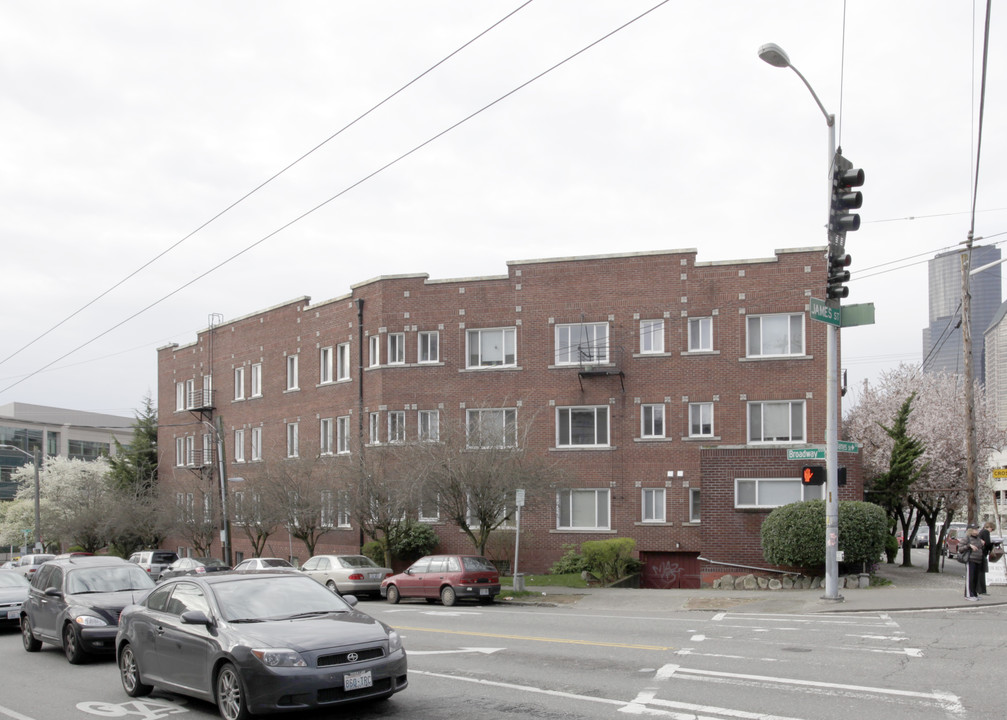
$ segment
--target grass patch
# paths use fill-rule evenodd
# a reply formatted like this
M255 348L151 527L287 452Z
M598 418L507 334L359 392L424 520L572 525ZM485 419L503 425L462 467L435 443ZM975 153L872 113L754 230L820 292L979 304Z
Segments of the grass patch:
M580 573L570 573L568 574L528 574L524 576L525 587L542 587L547 586L577 588L588 588L587 582L581 577ZM513 575L500 575L500 583L502 587L513 587ZM517 598L523 593L510 593ZM527 593L539 595L539 593Z

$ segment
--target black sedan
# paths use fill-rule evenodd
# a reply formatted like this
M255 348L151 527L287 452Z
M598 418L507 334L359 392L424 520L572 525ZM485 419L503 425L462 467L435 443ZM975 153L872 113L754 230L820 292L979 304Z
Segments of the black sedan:
M173 577L185 575L201 575L205 573L230 571L231 567L219 559L210 557L200 557L196 558L179 558L173 562L158 575L157 580L159 582Z
M340 597L306 576L283 571L243 574L219 573L173 578L158 586L140 603L122 611L116 642L117 661L124 690L131 697L146 696L156 687L216 703L224 720L244 720L251 714L323 708L351 701L387 698L407 686L407 660L398 632L353 607L357 601L352 596Z

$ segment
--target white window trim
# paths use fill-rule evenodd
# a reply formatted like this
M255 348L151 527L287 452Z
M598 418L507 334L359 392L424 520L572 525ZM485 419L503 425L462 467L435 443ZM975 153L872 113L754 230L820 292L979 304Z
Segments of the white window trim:
M689 523L700 523L701 519L702 501L700 488L689 488L688 499L689 497L689 502L688 513ZM697 505L699 506L697 511Z
M286 357L286 392L295 391L299 390L299 363L297 354L291 354Z
M611 414L607 405L600 406L572 406L556 408L555 423L556 432L555 439L557 448L570 449L586 449L611 447ZM594 411L594 434L596 442L591 444L574 444L570 442L562 443L560 433L560 416L563 412L570 413L574 411L580 412L587 411ZM597 420L599 411L604 411L606 419L605 437L602 443L597 442L598 437ZM568 427L572 432L572 423L568 422Z
M286 429L287 441L287 458L295 458L299 457L299 423L294 422L292 423L287 423Z
M262 427L253 427L251 430L251 461L262 461Z
M319 421L320 442L319 449L321 455L334 455L333 445L334 439L334 427L333 418L321 418Z
M439 442L439 410L419 410L417 414L417 439L422 442ZM422 417L433 418L433 422L426 422L426 437L424 437L423 427L424 425ZM429 432L432 424L434 432Z
M245 444L244 439L245 433L245 429L238 429L234 431L234 463L245 463Z
M387 333L387 354L386 365L404 365L406 356L405 351L405 333Z
M245 366L238 366L234 368L234 392L233 401L240 401L245 399L245 390L244 386L245 370Z
M640 405L640 439L663 439L667 437L667 413L664 403L645 403ZM647 433L646 420L646 408L661 408L661 434Z
M380 422L380 412L371 412L369 415L369 442L373 445L377 445L381 443L380 436L381 423Z
M688 437L696 438L715 437L715 410L713 402L694 402L688 404ZM694 407L702 407L709 406L710 410L710 433L699 432L694 434L693 429L692 415Z
M387 434L388 442L394 444L401 444L406 442L406 411L387 411Z
M640 347L639 350L640 354L644 355L665 354L665 349L664 337L665 335L665 327L663 319L640 319L639 324ZM648 349L645 347L649 339L651 347Z
M554 360L556 366L604 365L610 363L610 328L608 322L585 322L583 323L565 323L556 325L554 335ZM588 342L588 346L592 352L593 358L571 357L576 354L573 350L574 346L571 342L561 339L562 331L574 328L605 328L604 343L599 343L598 339L594 337Z
M712 316L705 316L703 317L693 317L687 318L687 351L691 353L704 353L713 351L713 320ZM708 325L709 329L709 347L702 346L702 325ZM694 323L698 323L700 327L698 342L694 342L694 338L693 327Z
M806 353L807 333L804 313L767 313L755 315L747 315L745 322L745 357L750 359L771 358L803 357ZM798 352L772 353L762 353L765 339L762 330L762 319L774 317L788 317L787 325L788 329L788 348L790 344L790 318L801 317L801 346ZM749 336L751 320L759 320L760 330L760 346L758 354L749 354L750 341Z
M771 509L782 506L760 502L760 485L766 483L782 483L793 484L800 488L800 501L806 501L812 499L822 499L824 486L804 485L798 477L786 477L782 478L735 478L734 485L734 509ZM739 483L748 483L751 482L756 483L756 504L740 504L738 500L738 491Z
M439 331L420 331L418 334L417 351L417 362L420 364L435 364L440 362L439 349L440 349L439 336ZM422 355L425 348L428 352L430 348L430 341L424 342L425 338L430 338L434 338L434 352L431 357L424 359Z
M751 445L774 445L806 442L807 434L807 403L803 400L765 400L763 401L748 401L746 408L746 433L747 443ZM795 403L800 403L802 410L802 437L798 438L793 438L793 427L789 428L791 433L789 439L781 440L752 440L751 415L751 409L753 405L758 405L783 404L792 405ZM788 409L788 418L791 418L791 413ZM763 429L765 429L765 423L763 422Z
M175 467L185 467L186 463L185 441L184 437L177 437L175 440L175 450L176 454L175 463Z
M517 367L516 327L491 327L489 328L475 328L467 329L465 335L466 345L465 352L466 370L490 370ZM482 342L483 333L501 332L503 344L502 354L503 358L500 364L487 364L483 363ZM471 340L473 335L478 336L479 350L479 364L471 365ZM512 362L507 362L507 342L508 334L512 339L514 349Z
M255 398L262 397L262 363L256 363L251 365L250 382L250 397Z
M556 497L557 506L556 513L557 530L572 531L588 530L593 531L606 531L611 529L611 491L607 488L569 488L558 491ZM604 493L607 506L606 513L608 520L608 524L604 526L595 525L593 526L564 526L560 524L562 515L561 509L562 497L564 492L568 493L587 492L591 492L595 493L595 516L597 524L598 495ZM572 521L573 516L572 507L570 509L570 516Z
M647 524L663 524L667 522L667 493L665 488L641 488L641 522ZM648 494L652 494L656 500L660 496L660 502L654 502L655 517L646 518L646 498Z
M371 335L368 339L368 348L369 352L368 363L369 368L380 367L380 348L381 344L379 335Z
M466 446L472 449L487 448L516 447L518 443L517 432L517 412L516 408L475 408L466 410ZM485 413L503 413L501 428L503 428L504 436L502 445L472 445L469 432L472 422L473 412L480 415L479 423L480 427L482 426L481 415ZM508 424L507 417L508 413L513 413L513 420L511 424ZM513 430L513 439L508 431L512 426ZM508 443L512 438L514 443Z
M319 384L331 384L334 380L334 348L330 346L319 348Z
M337 382L351 380L350 343L339 343L336 347L335 364L336 364L335 373L335 379Z

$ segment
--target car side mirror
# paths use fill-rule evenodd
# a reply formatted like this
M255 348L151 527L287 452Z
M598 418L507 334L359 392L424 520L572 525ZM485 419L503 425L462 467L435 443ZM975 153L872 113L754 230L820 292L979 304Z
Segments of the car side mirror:
M356 607L359 601L357 597L353 595L343 595L342 598L350 607Z
M211 626L212 622L208 616L203 611L195 610L184 611L180 616L180 619L183 624L189 624Z
M50 587L45 589L44 594L51 597L62 597L63 593L59 589L55 587Z

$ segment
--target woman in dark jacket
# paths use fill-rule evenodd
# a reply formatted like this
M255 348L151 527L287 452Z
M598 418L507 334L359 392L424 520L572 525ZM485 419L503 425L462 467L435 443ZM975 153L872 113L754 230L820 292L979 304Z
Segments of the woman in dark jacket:
M978 537L984 542L983 551L983 561L978 575L977 588L978 595L987 595L986 578L986 574L989 568L988 559L992 547L991 530L996 526L991 521L987 521L978 532Z
M978 526L973 525L968 528L962 542L959 546L959 551L963 550L963 544L967 544L971 549L969 560L966 564L966 577L965 600L978 601L978 583L979 577L982 572L984 557L984 542L979 536Z

